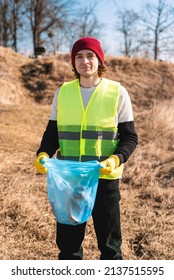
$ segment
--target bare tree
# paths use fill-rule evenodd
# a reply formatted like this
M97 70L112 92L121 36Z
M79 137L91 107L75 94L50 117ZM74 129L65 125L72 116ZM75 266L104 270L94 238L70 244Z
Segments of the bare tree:
M158 60L160 53L161 53L166 50L166 45L168 49L169 52L170 40L172 39L171 32L170 32L172 27L174 27L174 8L170 5L169 5L167 0L156 0L156 4L154 1L146 4L143 8L142 16L141 19L151 39L151 44L153 52L153 56L154 60Z
M73 5L75 4L75 1L67 0L26 0L26 6L27 16L28 16L31 27L33 40L33 49L35 50L36 47L42 46L44 42L53 36L52 30L65 28L65 26L68 20L68 18L71 13L73 9Z
M97 0L93 5L87 6L86 6L82 9L76 10L76 14L72 19L70 23L65 30L65 36L67 37L69 44L69 48L75 40L81 37L91 36L96 37L100 37L101 35L101 24L98 19L96 15L96 9L98 4ZM102 34L104 29L102 25Z
M8 2L8 0L0 0L0 44L5 47L7 47L9 43L10 37L10 31L11 27L10 16Z
M116 20L115 26L116 30L121 34L120 40L121 38L123 43L121 45L122 49L121 52L122 52L124 56L131 56L139 51L141 46L142 46L142 38L141 40L139 29L138 31L139 15L133 10L129 10L125 9L121 10L117 5Z
M12 47L16 52L18 50L17 49L18 32L22 25L22 18L23 12L22 7L23 9L23 4L25 0L0 0L0 41L1 45L8 47L8 46Z
M9 6L11 17L11 27L12 41L12 45L13 49L17 52L18 48L17 49L18 35L19 31L22 27L24 23L23 23L22 19L24 12L24 1L26 0L13 0L9 1Z

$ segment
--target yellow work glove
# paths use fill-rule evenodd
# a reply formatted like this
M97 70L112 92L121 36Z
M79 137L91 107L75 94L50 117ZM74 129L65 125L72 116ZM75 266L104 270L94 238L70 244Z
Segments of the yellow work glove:
M108 175L113 172L113 170L119 166L120 164L120 160L118 156L117 155L113 155L111 156L107 159L103 161L100 164L104 167L100 169L101 173L105 175Z
M49 155L47 153L43 152L39 153L34 163L34 165L37 171L42 174L47 173L47 168L46 168L41 164L41 160L45 158L49 158Z

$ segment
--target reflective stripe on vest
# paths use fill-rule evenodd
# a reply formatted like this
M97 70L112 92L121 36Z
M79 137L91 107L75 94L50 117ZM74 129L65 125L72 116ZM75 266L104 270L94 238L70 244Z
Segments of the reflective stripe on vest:
M64 83L60 89L58 97L58 114L57 118L58 122L58 136L61 154L65 160L66 159L80 161L96 160L100 161L104 160L114 153L118 145L118 130L115 124L115 118L117 111L119 96L119 83L103 78L99 85L97 86L92 95L85 110L84 109L80 88L79 79L66 83ZM101 174L100 178L113 179L121 177L123 167L122 164L119 168L115 169L116 173L112 172L112 174L108 176Z

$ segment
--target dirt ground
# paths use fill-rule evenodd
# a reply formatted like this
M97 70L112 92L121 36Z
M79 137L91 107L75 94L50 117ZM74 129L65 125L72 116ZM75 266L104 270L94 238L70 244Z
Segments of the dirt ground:
M46 184L46 175L38 174L33 166L36 152L49 117L53 95L58 86L63 82L72 78L71 68L69 64L69 54L50 57L43 57L36 59L27 58L13 52L12 50L0 47L0 138L1 147L0 154L0 259L5 260L9 259L24 260L31 259L36 260L57 259L58 250L55 243L55 218L53 214L47 197ZM124 259L141 260L170 260L174 259L174 203L174 113L173 109L174 103L174 63L154 62L142 59L107 57L106 64L108 69L106 77L119 81L127 88L132 100L136 126L139 137L139 145L134 153L125 165L124 174L120 187L121 193L121 215L123 240L122 249ZM85 239L83 243L84 251L84 259L98 259L99 257L92 219L87 224Z

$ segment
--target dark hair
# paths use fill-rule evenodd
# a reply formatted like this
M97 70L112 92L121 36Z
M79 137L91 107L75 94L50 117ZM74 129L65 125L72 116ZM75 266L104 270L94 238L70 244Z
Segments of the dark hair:
M104 76L103 75L106 71L107 70L105 65L103 64L104 65L99 65L98 68L98 76L100 77ZM74 72L74 76L79 79L80 77L80 75L74 67L72 70Z

